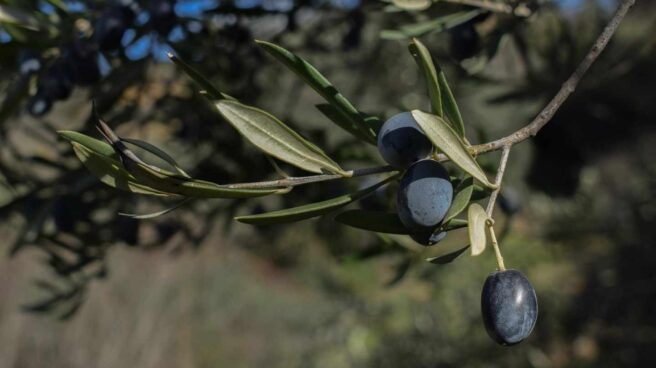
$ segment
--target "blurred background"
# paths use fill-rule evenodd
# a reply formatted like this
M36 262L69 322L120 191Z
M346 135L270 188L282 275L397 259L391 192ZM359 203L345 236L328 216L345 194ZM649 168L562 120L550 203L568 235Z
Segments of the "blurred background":
M487 337L480 314L481 284L496 265L491 251L473 259L466 254L447 265L434 265L398 242L336 224L330 216L277 227L253 227L232 221L235 215L261 212L321 200L371 184L370 177L300 187L284 197L244 200L196 200L169 214L140 221L116 215L120 212L149 213L171 206L170 202L118 191L103 185L85 170L55 130L70 128L97 137L91 116L91 100L121 136L144 139L171 153L192 176L223 183L255 181L277 177L268 160L220 118L195 85L165 57L169 51L198 68L222 90L249 104L266 109L315 142L347 169L382 164L374 147L356 141L335 126L314 107L324 101L282 65L258 48L254 38L279 43L315 64L359 109L385 119L400 111L429 106L425 83L407 49L408 37L420 37L444 69L460 105L472 144L504 136L529 122L575 68L616 7L616 0L516 1L524 11L508 14L439 1L422 10L404 10L390 1L326 0L148 0L130 1L0 0L0 328L0 367L647 367L656 364L651 350L656 346L656 247L656 143L655 2L638 0L609 46L568 101L538 136L513 148L496 216L507 266L523 271L536 287L541 315L531 337L518 346L503 349ZM393 209L394 187L357 204L362 208ZM436 247L465 246L466 233L457 230ZM483 167L494 173L500 154L492 153L478 159Z

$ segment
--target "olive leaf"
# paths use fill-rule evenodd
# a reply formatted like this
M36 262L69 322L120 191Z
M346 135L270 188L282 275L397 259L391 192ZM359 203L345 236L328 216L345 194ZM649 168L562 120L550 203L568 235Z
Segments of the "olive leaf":
M449 86L444 73L438 64L438 81L440 89L442 93L441 96L444 112L455 131L459 134L460 138L465 139L465 132L464 123L461 114L454 96Z
M174 196L174 194L163 192L147 186L140 183L122 167L110 145L98 140L84 136L83 141L87 141L90 144L85 145L76 141L74 135L80 133L63 131L58 133L64 138L69 140L77 157L92 174L105 184L115 188L140 194L144 194L158 196ZM96 151L92 148L98 148Z
M455 193L453 198L452 203L445 217L444 221L446 222L452 219L458 215L466 208L470 201L474 190L474 182L472 176L467 176L466 178L459 182L458 186L455 189Z
M235 218L238 221L245 223L256 225L270 225L293 222L299 221L323 215L345 206L370 194L382 186L399 177L401 174L395 174L380 182L356 192L340 196L326 200L291 208L254 215L239 216Z
M483 171L467 149L463 141L444 119L437 116L423 112L419 110L413 110L412 114L418 124L431 142L457 165L489 188L495 188L496 186L490 182Z
M482 253L486 246L487 240L486 233L488 216L483 207L475 203L470 205L468 212L468 220L469 224L468 229L469 238L471 246L471 252L472 256L476 256Z
M145 150L160 158L165 161L174 168L177 172L183 176L188 178L190 177L177 163L172 157L162 150L155 146L147 142L137 139L123 138L122 141L132 144Z
M414 38L408 47L411 54L422 71L428 87L429 95L433 113L441 117L443 116L442 101L440 86L438 79L438 74L428 49L418 39Z
M361 132L355 137L362 139L371 144L376 144L376 136L374 132L367 123L362 115L345 96L340 93L316 68L304 59L284 48L275 44L260 40L256 40L257 44L299 76L328 102L335 107L336 111L346 120L350 122L349 126ZM342 124L336 123L341 127L350 132L350 130L345 128Z
M471 246L467 245L453 252L451 252L441 256L428 258L425 260L427 261L434 264L438 264L442 265L447 264L452 262L458 257L466 251L466 250Z
M343 169L315 145L306 140L286 125L272 115L260 109L230 100L220 100L215 102L215 106L224 118L248 140L264 152L281 160L310 172L319 173L330 172L347 176Z
M317 104L316 107L322 114L337 125L357 138L364 141L368 141L370 139L370 135L364 133L361 129L343 114L340 111L340 110L333 105L329 104Z
M118 213L118 215L134 219L142 220L145 219L150 219L158 217L164 215L173 211L192 200L192 198L184 198L184 199L165 209L152 213L142 214Z
M418 11L427 9L431 6L432 0L392 0L392 3L397 7L404 10L413 11Z
M416 37L435 32L440 32L451 28L466 22L483 13L485 11L481 9L473 9L475 10L458 12L439 17L431 20L419 22L402 26L397 29L389 29L381 31L380 36L381 38L391 40L401 40Z

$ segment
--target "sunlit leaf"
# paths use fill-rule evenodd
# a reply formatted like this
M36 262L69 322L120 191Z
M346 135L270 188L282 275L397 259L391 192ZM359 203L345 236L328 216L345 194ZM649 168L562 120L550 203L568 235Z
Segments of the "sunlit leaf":
M310 172L319 173L327 172L345 174L341 167L331 159L320 149L303 138L286 125L272 115L260 109L242 104L236 101L228 100L216 100L216 106L221 115L248 140L264 152L286 162Z
M419 110L413 110L412 114L418 124L434 145L453 161L452 162L471 175L487 187L493 188L496 186L490 182L483 171L467 149L464 143L446 121L438 116L426 113Z
M469 248L469 245L468 245L456 251L437 257L427 258L426 261L431 262L429 263L444 265L452 262Z
M236 189L206 181L188 178L163 170L154 170L152 167L124 159L120 162L118 156L111 145L80 133L68 131L59 131L60 135L71 142L77 156L93 174L106 184L117 188L137 193L165 196L177 195L198 198L248 198L278 193L281 189Z
M173 194L163 192L147 186L140 183L122 167L119 161L112 159L107 156L101 155L75 142L71 142L74 151L77 157L92 174L105 184L115 188L140 194L145 194L159 196L172 196Z
M488 215L480 204L473 203L468 210L468 220L469 224L468 229L469 238L471 246L471 252L474 257L482 253L485 249L487 241L487 235L486 237Z
M409 46L409 50L422 72L428 88L431 106L432 106L432 112L438 116L443 117L442 101L439 82L438 81L438 74L433 62L433 60L427 48L420 41L415 38L414 37Z
M307 219L323 215L345 206L370 194L382 186L399 177L399 174L395 174L380 182L357 192L340 196L323 201L308 204L296 207L270 212L254 215L241 216L234 218L240 222L257 225L269 225L293 222Z
M376 145L376 137L374 132L369 125L365 122L365 118L361 114L346 97L339 92L317 69L304 59L280 46L268 42L256 40L257 44L298 75L309 85L314 89L342 115L344 119L348 120L353 128L359 130L361 134L357 138L366 137L365 141L372 144Z
M474 182L472 177L468 176L468 177L461 181L455 189L455 191L451 206L445 216L445 220L443 221L448 221L453 218L457 216L466 208L469 203L471 199L472 194L474 190Z
M415 11L425 10L431 6L432 0L392 0L392 3L397 7L404 10Z

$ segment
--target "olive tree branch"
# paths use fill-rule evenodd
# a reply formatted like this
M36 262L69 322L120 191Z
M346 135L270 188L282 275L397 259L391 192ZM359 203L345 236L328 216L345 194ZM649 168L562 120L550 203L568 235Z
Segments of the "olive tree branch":
M501 2L496 2L488 0L442 0L442 1L451 3L456 4L460 4L475 7L493 12L511 14L520 17L529 17L532 13L531 9L524 4L513 5Z
M356 177L396 171L400 170L386 164L386 166L381 166L357 169L346 171L347 177L339 174L324 174L296 177L290 177L282 179L267 181L247 183L227 184L226 187L232 189L256 189L267 188L290 187L318 182L341 179L348 177Z
M553 98L529 124L507 136L491 142L473 146L469 148L470 153L475 156L489 152L499 150L508 145L519 143L537 134L553 117L558 110L566 100L574 91L582 78L590 67L596 60L605 48L616 31L630 8L634 5L636 0L622 0L609 22L594 43L589 51L570 77L564 82L561 88ZM441 161L448 160L447 156L441 155L437 157Z
M552 118L568 97L572 94L582 78L590 67L596 60L607 45L621 23L629 9L633 6L636 0L622 0L609 22L594 43L590 50L572 74L563 84L561 88L553 98L529 124L505 137L486 143L469 147L469 152L475 156L503 149L501 168L505 168L505 163L511 146L536 135ZM397 171L399 169L389 166L379 166L370 168L356 169L347 171L345 176L337 174L325 174L297 177L292 177L269 181L248 183L226 184L225 187L235 189L287 188L312 183L341 179L347 177L355 177ZM445 0L475 6L474 4L489 6L497 4L484 0ZM493 192L487 211L489 215L498 194L498 189ZM448 157L440 153L436 158L440 161L449 161ZM500 169L497 175L498 182L502 178L503 173Z

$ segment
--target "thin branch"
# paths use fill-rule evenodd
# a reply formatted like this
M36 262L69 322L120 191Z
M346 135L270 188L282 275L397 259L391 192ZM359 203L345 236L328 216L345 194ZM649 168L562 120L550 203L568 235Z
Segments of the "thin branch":
M442 0L442 1L456 4L460 4L475 7L493 12L501 13L510 14L520 17L528 17L532 15L532 12L530 8L524 4L518 4L514 6L506 3L500 2L496 2L488 0Z
M346 172L346 176L338 174L325 174L297 177L291 177L283 179L269 181L246 183L231 184L225 185L226 188L233 189L256 189L267 188L290 187L301 185L350 177L356 177L396 171L400 170L386 164L386 166L381 166L351 170Z
M571 94L587 71L605 48L619 26L628 11L634 4L636 0L623 0L618 7L610 21L593 45L591 49L576 69L553 98L538 115L526 126L503 138L490 142L469 147L469 151L473 156L502 149L523 141L537 134L541 128L551 120L560 107ZM347 177L355 177L395 171L399 170L390 166L380 166L371 168L357 169L348 171L346 176L335 174L327 174L288 178L263 182L228 184L224 187L235 189L287 188L306 184L341 179ZM484 3L488 6L495 4L484 0L446 0L474 6L474 2L479 5ZM448 157L442 154L437 156L437 161L449 161ZM117 137L105 137L110 139Z
M566 100L574 91L582 78L590 67L603 51L621 23L629 9L634 5L636 0L623 0L620 4L609 22L594 43L590 50L573 73L562 86L560 90L535 118L529 124L507 136L494 141L470 147L469 150L474 156L489 152L499 150L508 145L519 143L537 134L553 117L558 110ZM438 155L438 161L445 161L449 159L443 155Z
M508 158L510 153L511 145L508 145L503 148L499 166L496 176L495 181L496 189L494 189L490 196L490 198L487 205L486 212L489 218L492 218L492 214L497 197L500 191L501 185L505 171Z

